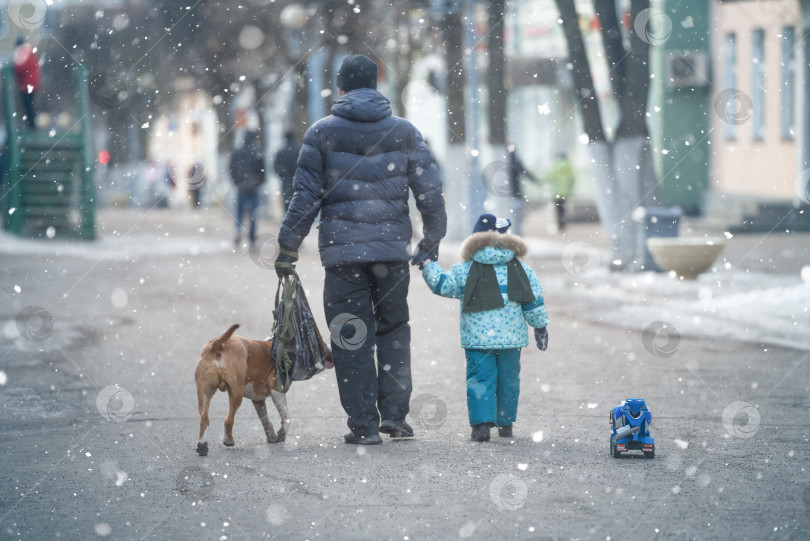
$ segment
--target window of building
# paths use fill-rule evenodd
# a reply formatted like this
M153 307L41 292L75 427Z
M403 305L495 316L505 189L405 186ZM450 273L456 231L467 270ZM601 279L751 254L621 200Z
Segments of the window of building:
M752 86L751 86L753 133L753 139L759 141L764 140L765 132L765 66L764 33L764 29L755 29L752 35Z
M782 140L792 140L794 137L794 120L795 90L794 83L795 77L794 73L795 67L795 30L793 26L783 27L782 34L781 87L780 128Z
M736 43L736 33L729 33L725 35L724 46L724 68L723 73L724 79L723 81L724 93L728 93L731 90L736 89L737 84ZM736 123L729 121L729 111L723 111L724 115L723 120L725 121L724 134L726 140L735 140L737 136ZM724 107L727 109L732 105L727 102Z

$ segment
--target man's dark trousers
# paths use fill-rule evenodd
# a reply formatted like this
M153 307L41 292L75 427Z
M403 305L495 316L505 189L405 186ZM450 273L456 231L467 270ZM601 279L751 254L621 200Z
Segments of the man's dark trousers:
M356 435L365 436L378 434L380 420L404 420L408 412L412 387L410 361L410 331L407 298L409 283L409 269L406 262L383 262L326 267L324 294L325 315L332 334L332 346L341 403L348 416L348 426Z

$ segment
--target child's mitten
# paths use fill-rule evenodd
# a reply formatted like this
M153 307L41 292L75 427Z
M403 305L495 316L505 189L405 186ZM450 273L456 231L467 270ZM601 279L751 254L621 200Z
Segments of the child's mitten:
M542 351L546 351L548 344L548 333L546 327L540 328L534 328L534 333L537 345L537 347Z

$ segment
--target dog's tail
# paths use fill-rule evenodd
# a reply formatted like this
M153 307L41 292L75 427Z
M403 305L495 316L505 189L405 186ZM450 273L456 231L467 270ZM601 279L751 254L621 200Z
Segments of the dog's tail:
M228 340L229 340L234 333L240 326L239 324L234 324L222 335L214 340L212 346L212 351L216 352L223 350L223 344Z

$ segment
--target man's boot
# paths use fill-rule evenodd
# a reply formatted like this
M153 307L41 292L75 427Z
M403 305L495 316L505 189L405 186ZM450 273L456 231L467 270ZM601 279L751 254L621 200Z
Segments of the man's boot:
M412 427L404 420L397 421L391 420L383 420L380 425L379 431L383 433L389 434L392 439L405 438L409 438L415 436Z

